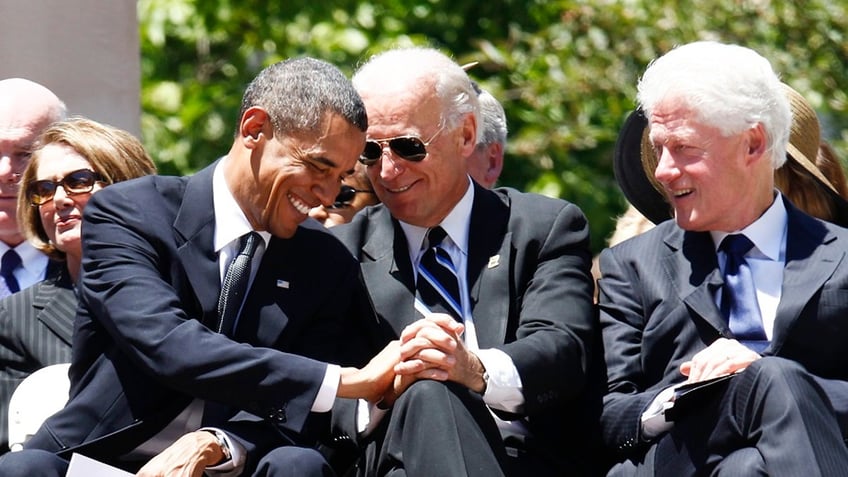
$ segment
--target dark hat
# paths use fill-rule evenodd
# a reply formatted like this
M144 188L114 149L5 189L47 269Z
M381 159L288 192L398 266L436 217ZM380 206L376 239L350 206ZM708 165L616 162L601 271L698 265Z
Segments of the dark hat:
M614 171L617 182L628 201L647 218L656 224L673 217L673 209L666 200L661 187L654 177L657 160L649 141L647 128L648 122L641 109L637 109L628 116L621 129L614 151ZM836 188L824 175L815 164L820 140L820 128L815 111L800 94L789 86L783 85L792 111L792 121L789 142L787 146L787 159L797 163L812 177L823 186L837 206L837 218L833 220L840 225L848 226L848 201L839 195Z
M614 174L620 188L629 202L650 221L656 224L667 220L673 216L671 207L661 192L659 186L653 183L653 171L646 171L645 166L656 160L641 157L646 153L653 156L653 152L649 149L645 150L642 146L644 140L647 136L647 120L641 109L636 109L627 117L617 139L614 152Z

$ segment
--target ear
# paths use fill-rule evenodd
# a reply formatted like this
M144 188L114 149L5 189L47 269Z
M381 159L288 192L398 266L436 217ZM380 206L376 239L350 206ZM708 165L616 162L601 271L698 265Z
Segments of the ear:
M257 107L251 107L245 111L241 119L239 130L239 137L245 147L249 149L255 149L266 130L272 131L270 118L264 109Z
M487 159L488 165L485 174L485 178L488 183L493 184L496 182L502 172L504 156L504 149L502 144L498 143L493 143L488 145L487 154Z
M474 114L469 113L465 115L461 126L461 141L462 139L461 147L462 157L467 158L472 154L476 145L476 132L477 121Z
M754 126L746 131L747 146L746 157L746 161L749 163L755 162L763 158L768 159L766 154L767 142L767 137L764 126L760 123L758 123Z

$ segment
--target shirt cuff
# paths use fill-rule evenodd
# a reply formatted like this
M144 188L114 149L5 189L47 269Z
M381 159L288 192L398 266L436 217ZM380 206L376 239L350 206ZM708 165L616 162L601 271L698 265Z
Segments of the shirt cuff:
M214 466L206 467L206 472L219 477L233 477L241 475L245 463L246 455L246 451L242 445L229 437L226 433L219 429L210 427L205 427L198 430L203 431L212 432L223 437L229 449L231 458L221 464Z
M510 356L501 350L494 348L477 350L476 354L484 366L488 377L486 388L483 397L485 403L492 408L513 413L518 413L522 411L524 402L523 387L519 373Z
M652 439L669 430L673 427L674 423L665 421L665 411L673 405L672 399L677 386L673 386L665 389L657 395L644 412L641 417L641 426L643 437L645 440Z
M311 412L322 413L329 412L332 408L335 400L340 380L341 369L340 365L328 364L323 381L315 400L311 408Z
M379 408L375 405L363 399L359 399L357 402L357 408L356 412L357 416L357 432L362 436L367 436L374 430L388 411Z

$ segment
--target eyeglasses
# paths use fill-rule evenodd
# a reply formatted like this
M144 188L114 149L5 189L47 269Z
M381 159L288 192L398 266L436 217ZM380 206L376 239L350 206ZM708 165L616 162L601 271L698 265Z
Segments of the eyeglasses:
M334 204L328 208L338 209L348 207L357 193L365 193L374 194L374 190L360 190L348 185L342 185L339 193L335 199Z
M102 181L102 177L98 174L88 169L81 169L69 173L64 177L58 181L44 180L33 181L28 184L26 190L26 196L31 205L38 206L45 204L53 199L57 188L61 186L68 196L91 192L98 181Z
M382 156L384 147L388 145L393 153L405 160L413 162L420 162L427 156L427 152L426 148L442 131L445 127L444 122L428 141L422 141L419 137L410 135L384 139L380 140L368 140L362 153L359 159L360 163L367 166L375 164Z

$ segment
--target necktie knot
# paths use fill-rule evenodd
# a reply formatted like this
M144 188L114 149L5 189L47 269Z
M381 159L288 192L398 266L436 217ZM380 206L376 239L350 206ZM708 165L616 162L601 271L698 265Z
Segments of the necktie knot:
M428 248L438 247L440 245L447 235L446 231L440 226L436 226L429 231L427 235Z
M0 296L5 296L19 291L19 284L13 273L22 263L21 257L14 249L10 249L5 252L0 260L0 277L2 277L5 283L5 287L0 294Z
M732 255L737 258L742 257L752 249L754 245L744 234L733 234L725 237L720 245L719 249L730 255Z

